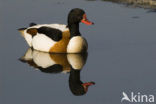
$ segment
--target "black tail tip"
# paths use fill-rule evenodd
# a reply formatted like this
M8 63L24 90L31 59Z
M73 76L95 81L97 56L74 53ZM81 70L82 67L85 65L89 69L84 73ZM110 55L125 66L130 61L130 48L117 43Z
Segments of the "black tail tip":
M23 59L25 58L21 57L23 58L19 58L18 60L24 63L27 61Z
M19 31L27 29L25 28L20 28L16 30L18 30Z

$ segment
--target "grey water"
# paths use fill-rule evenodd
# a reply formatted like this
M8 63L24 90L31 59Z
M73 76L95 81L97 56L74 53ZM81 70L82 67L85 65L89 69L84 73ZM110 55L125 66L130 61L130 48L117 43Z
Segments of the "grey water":
M68 104L125 104L129 104L127 101L121 102L122 94L124 91L129 97L131 92L149 95L156 95L156 84L155 82L156 76L156 16L155 12L148 12L149 10L141 8L133 8L122 5L109 2L100 1L70 0L49 0L45 1L41 0L14 0L10 1L6 0L0 0L0 104L59 104L63 103ZM75 96L71 91L69 87L69 79L70 73L45 73L33 67L26 63L22 63L19 59L23 56L29 47L16 29L23 27L27 27L30 22L34 22L39 24L48 23L57 23L66 24L67 20L67 13L73 8L81 8L85 10L89 20L94 22L95 26L87 26L83 24L80 24L80 29L81 33L87 40L89 45L88 56L85 64L80 73L80 80L83 82L94 81L95 85L89 87L88 91L85 95L79 96ZM141 104L147 104L145 101Z

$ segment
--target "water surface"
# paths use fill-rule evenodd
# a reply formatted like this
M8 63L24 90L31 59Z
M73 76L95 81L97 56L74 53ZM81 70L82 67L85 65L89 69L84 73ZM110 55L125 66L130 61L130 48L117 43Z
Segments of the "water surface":
M155 22L156 14L152 12L147 13L148 10L137 8L127 8L122 5L99 1L89 1L55 0L52 1L32 0L23 1L19 0L10 1L4 0L0 0L0 29L1 33L0 38L0 45L1 49L0 54L1 59L0 66L0 89L1 87L0 102L3 104L58 104L64 103L69 104L105 104L121 104L122 91L128 94L133 91L134 93L140 92L143 94L155 94L156 86L155 82L156 76L155 77L156 69L156 20ZM40 71L33 67L19 61L18 59L23 56L28 48L27 44L17 31L18 28L27 27L30 22L35 22L39 24L46 23L62 23L66 24L66 17L71 8L83 8L86 12L89 20L93 21L96 25L92 26L87 26L81 23L80 28L81 33L87 40L89 45L88 58L80 73L82 82L93 81L97 84L90 87L85 95L81 96L74 96L70 90L68 81L70 73L48 74Z

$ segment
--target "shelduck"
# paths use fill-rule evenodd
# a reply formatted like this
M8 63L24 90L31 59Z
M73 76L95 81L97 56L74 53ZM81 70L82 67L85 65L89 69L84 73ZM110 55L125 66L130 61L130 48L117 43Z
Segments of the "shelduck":
M43 72L50 73L57 73L61 72L66 73L70 72L71 69L80 70L82 69L86 62L87 58L87 53L79 54L68 53L68 54L49 53L38 51L31 48L29 48L24 55L24 56L21 57L20 60L21 61L28 64L32 67Z
M42 24L30 23L29 27L27 28L22 28L18 29L19 31L25 39L29 46L36 50L45 52L56 53L79 53L86 52L88 47L88 45L86 39L83 37L81 35L79 31L79 23L81 22L87 25L93 25L94 23L89 21L84 10L77 8L75 8L70 11L68 15L68 19L67 21L68 25L62 24Z
M41 72L48 73L54 73L52 74L61 73L70 73L69 78L68 83L69 81L69 87L72 93L77 96L83 95L87 93L88 89L88 87L95 84L95 83L91 81L89 82L85 82L85 83L81 81L80 76L81 71L87 60L87 53L79 54L72 54L70 53L66 54L48 53L35 50L34 50L31 48L29 48L25 54L25 55L20 58L20 61L24 63L26 63L37 70L40 70Z

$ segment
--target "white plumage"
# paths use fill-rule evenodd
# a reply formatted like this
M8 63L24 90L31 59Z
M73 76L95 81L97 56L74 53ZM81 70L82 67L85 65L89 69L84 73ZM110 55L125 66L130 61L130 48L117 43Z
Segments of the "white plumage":
M33 61L39 66L43 68L46 68L55 64L57 63L53 60L52 59L50 56L50 54L42 52L37 51L33 51Z
M37 35L33 37L32 44L33 48L37 50L45 52L49 52L50 48L57 42L54 41L50 38L43 34L37 34Z
M81 53L83 51L86 51L88 47L87 41L85 40L86 39L81 36L76 36L71 39L70 40L67 47L67 52L70 53ZM84 49L85 49L86 50L84 50Z
M25 31L27 30L24 30L24 32L23 36L30 47L32 47L32 36Z

